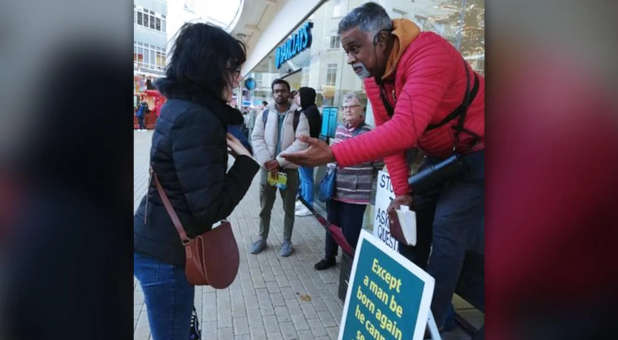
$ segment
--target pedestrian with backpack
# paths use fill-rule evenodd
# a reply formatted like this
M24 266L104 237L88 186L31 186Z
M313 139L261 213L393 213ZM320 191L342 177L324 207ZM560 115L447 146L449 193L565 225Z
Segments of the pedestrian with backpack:
M295 201L299 183L297 165L282 158L280 154L284 152L294 152L303 150L308 146L296 138L305 135L309 135L309 124L306 118L297 111L297 105L290 100L290 88L289 83L281 79L275 79L271 85L274 102L258 115L252 134L252 144L255 158L263 167L260 172L260 214L259 239L252 244L251 253L256 255L265 249L270 226L271 211L276 197L276 192L278 187L283 202L284 216L284 229L283 242L280 249L280 256L289 256L293 251L291 239L295 215Z

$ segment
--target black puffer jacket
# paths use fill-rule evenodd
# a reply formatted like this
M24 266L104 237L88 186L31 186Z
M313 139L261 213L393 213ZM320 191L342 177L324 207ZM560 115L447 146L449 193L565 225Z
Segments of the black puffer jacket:
M259 167L250 157L239 156L230 170L226 172L227 164L226 125L231 124L238 124L243 122L241 113L215 98L197 101L177 97L171 99L163 106L153 134L150 162L190 238L210 230L212 225L230 214L246 193ZM184 266L185 259L184 250L176 230L160 198L152 180L147 194L142 200L134 218L134 248L136 252L146 254L171 264Z

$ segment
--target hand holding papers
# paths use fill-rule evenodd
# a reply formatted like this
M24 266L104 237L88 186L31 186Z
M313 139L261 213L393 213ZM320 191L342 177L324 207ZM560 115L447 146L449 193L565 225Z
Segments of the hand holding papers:
M391 234L400 242L409 246L415 246L417 237L416 226L416 217L415 212L410 210L408 206L402 204L399 209L389 211L389 221Z

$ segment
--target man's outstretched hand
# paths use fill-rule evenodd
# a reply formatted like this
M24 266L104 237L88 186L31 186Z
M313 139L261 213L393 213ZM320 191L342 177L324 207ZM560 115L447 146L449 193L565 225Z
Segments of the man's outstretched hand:
M292 153L284 153L280 156L291 162L303 166L314 166L323 165L327 163L335 161L335 157L327 143L321 140L307 136L301 136L297 138L310 146L307 149Z

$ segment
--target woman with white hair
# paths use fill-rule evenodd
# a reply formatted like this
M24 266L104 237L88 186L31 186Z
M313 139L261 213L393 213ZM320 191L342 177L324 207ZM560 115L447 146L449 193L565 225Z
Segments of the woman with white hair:
M338 167L335 179L335 189L333 198L327 202L327 213L329 222L340 227L347 241L352 247L356 247L362 225L363 218L366 206L369 202L377 167L381 167L382 162L366 162L346 167ZM359 97L353 93L349 93L344 96L342 109L343 115L343 124L338 124L333 145L347 139L371 131L370 126L365 123L365 110ZM316 270L323 270L334 266L337 253L337 244L327 231L325 241L325 255L323 259L314 265ZM337 163L329 163L328 167L335 167Z

